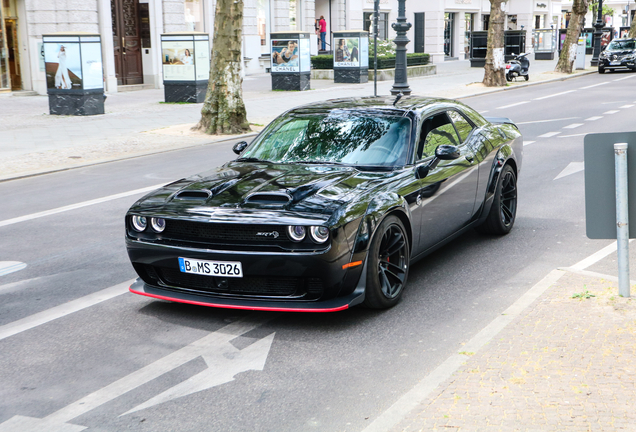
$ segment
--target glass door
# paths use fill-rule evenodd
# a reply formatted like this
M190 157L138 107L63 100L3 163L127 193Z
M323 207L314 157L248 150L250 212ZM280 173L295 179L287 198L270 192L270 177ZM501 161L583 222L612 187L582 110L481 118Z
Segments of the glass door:
M444 52L446 57L453 57L453 39L454 19L455 13L445 13L444 38Z

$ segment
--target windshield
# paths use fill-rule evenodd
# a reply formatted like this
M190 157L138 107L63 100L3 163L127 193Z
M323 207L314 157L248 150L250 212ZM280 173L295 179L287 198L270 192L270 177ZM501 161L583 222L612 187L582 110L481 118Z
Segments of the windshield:
M631 50L636 49L636 41L632 40L627 40L623 41L617 40L615 40L609 43L607 50Z
M273 124L242 154L242 158L255 158L272 162L289 163L337 163L349 165L372 166L404 166L410 140L411 122L408 118L395 116L363 114L341 110L335 110L328 113L292 114L281 119Z

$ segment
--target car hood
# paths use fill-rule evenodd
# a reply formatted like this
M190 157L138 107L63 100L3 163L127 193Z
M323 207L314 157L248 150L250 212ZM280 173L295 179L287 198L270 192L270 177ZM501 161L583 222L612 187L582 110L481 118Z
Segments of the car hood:
M607 56L615 55L620 56L622 56L634 53L636 50L629 49L625 49L613 50L607 49L603 52L605 52Z
M341 206L354 200L364 200L376 186L392 175L391 172L362 172L350 167L323 165L277 164L261 162L230 162L222 167L172 183L144 197L134 205L131 211L149 210L149 206L166 215L184 214L204 213L212 208L222 209L255 210L261 209L329 215Z

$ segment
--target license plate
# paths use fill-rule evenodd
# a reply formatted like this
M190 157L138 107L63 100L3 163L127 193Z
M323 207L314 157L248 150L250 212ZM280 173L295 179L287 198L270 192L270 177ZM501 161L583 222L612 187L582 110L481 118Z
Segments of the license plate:
M243 276L241 262L230 262L218 261L198 260L180 257L178 257L180 271L184 273L197 274L208 276L225 277L231 277L242 278Z
M621 65L621 61L612 61L611 60L610 65L615 66Z

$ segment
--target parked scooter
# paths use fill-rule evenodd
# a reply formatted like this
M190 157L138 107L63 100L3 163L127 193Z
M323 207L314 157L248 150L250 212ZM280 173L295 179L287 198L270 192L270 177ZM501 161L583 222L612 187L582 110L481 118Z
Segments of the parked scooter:
M527 57L529 53L525 53L516 56L511 60L507 62L506 67L506 80L509 81L516 80L517 77L523 77L527 82L529 79L529 68L530 62Z

